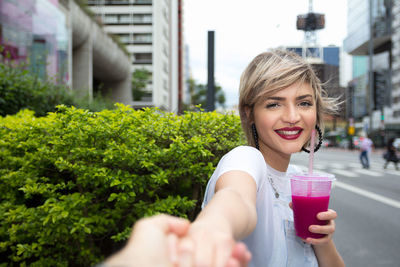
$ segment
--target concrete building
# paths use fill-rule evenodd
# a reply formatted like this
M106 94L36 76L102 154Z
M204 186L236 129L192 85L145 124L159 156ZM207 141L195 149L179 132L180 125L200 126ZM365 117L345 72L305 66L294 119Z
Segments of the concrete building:
M2 54L7 56L2 60L12 60L18 62L26 62L30 70L43 79L53 79L57 82L65 83L75 90L79 90L83 96L92 97L97 89L96 84L101 84L102 89L101 93L111 96L114 101L131 104L131 77L129 71L130 61L128 56L123 51L101 27L72 0L11 0L9 1L0 1L0 43L3 48Z
M135 107L156 106L165 110L177 112L181 101L184 83L183 49L182 30L182 0L92 0L88 0L87 3L104 26L107 31L118 36L131 55L131 71L144 68L148 70L151 74L151 80L147 86L145 95L139 99L135 99L131 104Z
M341 86L340 77L341 59L341 55L340 48L336 46L328 46L324 47L320 46L313 47L286 47L286 49L292 51L305 58L313 67L318 77L324 85L324 88L330 97L340 98L340 97L344 98L345 94L345 89ZM345 109L340 110L339 118L344 119L345 117ZM336 119L333 123L332 128L336 131Z
M383 145L390 137L400 136L400 5L399 1L387 0L372 1L368 0L348 0L348 11L347 30L348 34L344 42L344 48L346 52L353 56L353 77L349 83L348 88L352 112L351 117L355 119L358 130L370 133L376 145Z

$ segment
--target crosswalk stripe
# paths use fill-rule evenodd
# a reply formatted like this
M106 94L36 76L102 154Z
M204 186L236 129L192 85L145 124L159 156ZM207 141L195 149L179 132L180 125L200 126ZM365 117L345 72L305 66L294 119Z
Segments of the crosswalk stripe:
M332 169L331 172L341 175L348 177L356 177L360 176L358 174L353 172L340 169Z
M356 172L370 176L380 177L385 176L381 173L375 172L370 170L362 169L354 169L355 173Z
M334 182L335 186L336 186L360 195L380 202L396 208L400 208L400 202L390 198L382 196L378 194L362 189L359 188L345 183L337 181Z
M400 176L400 171L394 170L385 170L384 173L387 173L393 175Z
M344 164L336 163L332 163L328 165L330 166L330 167L338 169L342 169L346 167L345 166Z
M350 162L352 163L347 163L347 165L352 167L355 168L360 168L362 166L361 163L354 163Z
M326 165L324 164L317 163L319 164L314 164L314 168L318 169L322 169L326 168Z

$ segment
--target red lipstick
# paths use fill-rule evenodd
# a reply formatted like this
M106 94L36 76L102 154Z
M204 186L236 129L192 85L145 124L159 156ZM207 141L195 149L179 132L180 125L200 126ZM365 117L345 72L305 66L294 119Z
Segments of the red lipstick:
M286 127L282 128L274 130L280 137L286 140L294 140L298 138L301 134L303 130L301 127Z

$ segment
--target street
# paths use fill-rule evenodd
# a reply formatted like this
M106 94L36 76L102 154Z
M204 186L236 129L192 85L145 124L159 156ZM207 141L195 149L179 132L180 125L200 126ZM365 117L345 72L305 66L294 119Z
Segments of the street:
M400 258L400 171L396 171L392 162L385 171L383 168L384 162L381 151L370 154L370 169L363 169L360 164L358 151L348 151L331 148L325 148L315 154L314 165L315 172L324 172L331 173L336 176L330 202L330 207L339 213L336 222L336 231L334 237L335 243L347 266L351 267L399 266ZM308 169L308 155L304 152L293 155L291 163L301 167L304 171Z

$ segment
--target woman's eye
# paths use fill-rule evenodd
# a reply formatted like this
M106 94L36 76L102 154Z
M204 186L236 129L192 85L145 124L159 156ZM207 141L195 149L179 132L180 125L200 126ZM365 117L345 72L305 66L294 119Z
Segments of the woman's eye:
M300 103L300 106L309 107L309 106L313 106L313 103L309 101L304 101Z
M277 103L268 103L267 105L266 103L266 108L269 108L267 109L271 108L275 108L279 106L279 104Z

